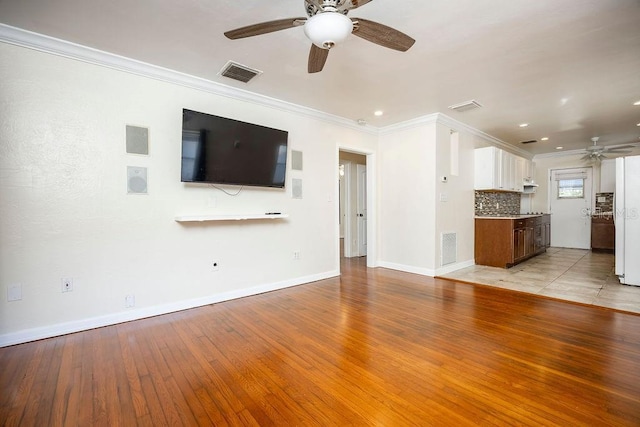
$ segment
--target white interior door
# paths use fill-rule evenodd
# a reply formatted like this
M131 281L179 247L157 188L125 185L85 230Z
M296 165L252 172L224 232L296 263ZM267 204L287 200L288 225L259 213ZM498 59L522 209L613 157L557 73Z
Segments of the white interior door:
M358 164L356 168L357 174L357 222L358 256L366 256L367 252L367 202L366 187L367 180L366 178L367 174L365 165Z
M592 180L592 168L555 169L551 171L550 195L549 193L551 220L551 246L570 248L590 249L591 239Z

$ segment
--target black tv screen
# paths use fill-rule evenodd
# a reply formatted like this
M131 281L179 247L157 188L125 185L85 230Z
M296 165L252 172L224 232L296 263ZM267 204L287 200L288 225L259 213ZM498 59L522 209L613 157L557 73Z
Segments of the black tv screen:
M283 188L285 184L288 132L231 119L183 109L181 182L192 182L270 187Z

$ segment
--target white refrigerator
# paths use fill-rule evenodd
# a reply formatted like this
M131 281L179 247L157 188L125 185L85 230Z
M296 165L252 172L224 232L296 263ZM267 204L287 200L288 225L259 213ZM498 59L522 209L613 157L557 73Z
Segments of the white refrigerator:
M631 156L616 158L616 190L614 195L615 205L615 274L619 276L620 282L629 285L640 286L640 156Z

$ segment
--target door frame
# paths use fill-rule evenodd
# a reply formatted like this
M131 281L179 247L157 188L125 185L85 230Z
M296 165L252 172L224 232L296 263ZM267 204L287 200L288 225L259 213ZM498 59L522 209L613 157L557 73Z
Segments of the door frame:
M334 174L335 178L339 176L339 167L340 161L339 156L341 151L362 155L366 157L367 176L366 183L366 191L367 195L366 202L368 216L366 229L367 231L367 267L373 268L378 266L377 253L377 225L377 213L375 207L377 202L376 193L377 172L376 169L376 153L371 151L360 148L347 145L337 144L334 165L335 165ZM335 236L336 264L340 270L340 244L339 203L335 203L334 215L335 221ZM334 196L334 200L340 200L340 190L339 179L335 179ZM345 241L351 238L351 232L350 227L345 227L344 232ZM347 168L345 168L345 178L347 173Z
M367 198L366 177L367 170L366 161L364 165L360 164L355 164L356 173L356 177L355 181L356 185L356 212L357 220L356 218L358 256L366 256L367 236L366 226L367 216L367 209L366 202ZM365 181L362 183L362 174L364 170Z

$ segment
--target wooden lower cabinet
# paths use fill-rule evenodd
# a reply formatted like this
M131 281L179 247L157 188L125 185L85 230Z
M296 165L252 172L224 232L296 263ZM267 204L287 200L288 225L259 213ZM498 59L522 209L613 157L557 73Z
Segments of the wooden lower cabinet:
M538 254L545 252L550 243L550 215L542 215L526 218L475 218L475 264L507 268Z
M602 216L596 216L592 217L591 228L591 248L595 250L614 251L615 249L615 227L612 215Z

